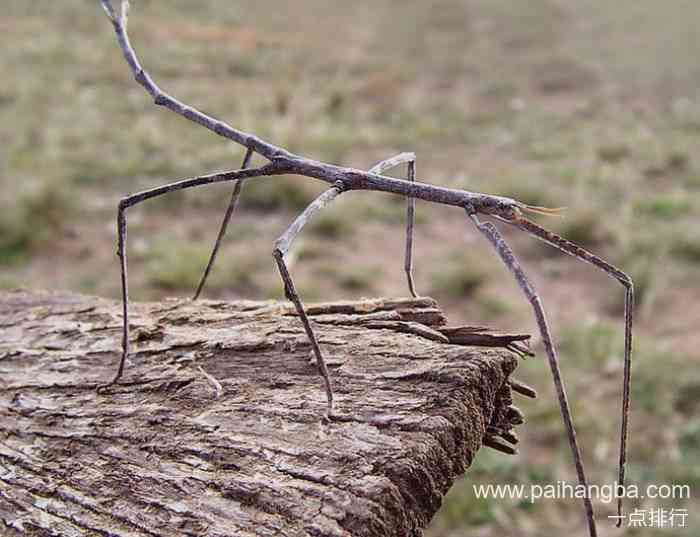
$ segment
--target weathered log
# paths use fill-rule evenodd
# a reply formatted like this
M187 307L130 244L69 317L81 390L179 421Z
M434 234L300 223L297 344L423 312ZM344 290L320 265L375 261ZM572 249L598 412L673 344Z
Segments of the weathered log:
M504 349L464 347L465 331L445 329L445 319L433 299L380 299L308 306L321 344L327 355L336 392L336 417L324 421L325 395L303 330L290 304L274 302L171 301L133 304L133 354L120 384L99 391L95 389L111 377L119 359L121 306L113 301L78 295L16 292L0 294L0 535L219 536L420 536L451 484L469 466L481 444L498 445L513 439L510 375L518 363L515 354ZM460 344L449 343L450 333L458 334Z

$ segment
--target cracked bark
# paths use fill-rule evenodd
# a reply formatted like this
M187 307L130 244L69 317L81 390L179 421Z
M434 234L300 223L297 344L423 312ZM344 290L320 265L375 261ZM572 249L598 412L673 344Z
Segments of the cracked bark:
M321 421L326 399L304 333L290 303L265 302L175 301L133 304L133 349L122 383L97 393L96 387L110 377L118 361L121 316L117 302L86 296L17 291L0 294L0 530L1 535L221 536L419 536L441 504L441 498L472 461L480 446L518 438L510 430L522 417L512 405L510 374L518 363L514 353L496 347L524 340L525 335L495 335L482 328L450 328L433 299L380 299L313 305L307 307L328 360L336 392L337 418L329 424ZM469 347L470 342L495 348Z

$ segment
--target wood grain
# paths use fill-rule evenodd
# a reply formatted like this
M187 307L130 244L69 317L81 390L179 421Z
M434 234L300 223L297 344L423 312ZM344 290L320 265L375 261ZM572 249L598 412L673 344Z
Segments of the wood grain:
M118 362L121 319L118 302L79 295L16 291L0 294L0 535L120 536L418 536L434 514L451 483L467 469L485 439L495 431L509 432L519 414L512 406L509 376L518 363L515 354L499 348L477 348L451 343L444 316L433 299L381 299L309 305L308 311L327 356L337 396L337 419L322 422L326 399L306 337L290 303L271 302L172 301L133 304L132 357L121 383L99 392L95 388L109 378Z

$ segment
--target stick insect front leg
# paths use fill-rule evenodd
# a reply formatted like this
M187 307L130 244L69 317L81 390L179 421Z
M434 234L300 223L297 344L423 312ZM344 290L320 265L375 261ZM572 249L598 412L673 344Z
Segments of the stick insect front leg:
M415 288L413 274L413 232L415 216L415 198L411 196L406 196L407 202L406 229L405 254L404 270L406 274L409 291L415 299L418 295ZM416 157L414 153L406 152L380 162L371 168L368 172L380 175L392 168L407 162L407 177L409 181L415 182L416 166Z
M632 280L627 274L592 253L523 217L519 217L512 220L502 220L530 234L565 253L595 266L611 277L619 281L625 289L624 321L625 327L623 387L618 476L618 483L620 487L624 486L630 398L632 336L634 297L634 288ZM622 525L622 495L617 501L618 519L617 526Z
M560 409L567 433L568 439L573 456L579 482L587 491L588 489L584 466L577 440L566 392L559 367L557 354L552 339L550 330L540 298L523 270L514 254L502 236L493 224L489 222L480 222L472 209L467 208L467 213L481 233L488 239L507 268L513 273L518 284L532 306L548 359L559 401ZM586 495L584 503L590 536L596 537L597 533L591 499Z
M227 230L228 225L234 211L235 211L240 195L243 186L244 180L238 180L235 184L230 201L223 220L209 259L192 300L197 300L201 293L214 263L222 240ZM246 152L241 165L241 169L247 169L254 152L249 147Z
M318 212L334 200L343 190L342 183L327 190L312 202L275 243L273 251L273 256L278 266L279 271L284 284L285 294L288 299L293 302L313 350L319 371L323 378L327 397L328 417L332 416L333 406L333 391L328 370L316 337L309 320L300 297L295 287L284 258L294 240L309 220Z
M129 351L128 291L126 247L127 229L126 211L131 207L149 199L157 197L176 191L203 185L221 182L234 181L267 175L274 175L278 171L272 163L260 168L240 170L220 173L187 179L151 189L124 198L119 202L117 220L118 244L118 250L117 254L120 260L123 312L122 347L122 354L117 372L111 381L102 387L105 388L114 384L121 378Z

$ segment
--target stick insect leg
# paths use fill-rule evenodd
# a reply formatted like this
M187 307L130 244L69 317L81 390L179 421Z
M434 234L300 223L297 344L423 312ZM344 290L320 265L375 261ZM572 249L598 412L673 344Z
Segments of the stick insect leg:
M276 171L274 165L268 165L261 168L240 170L187 179L138 193L123 199L119 202L117 220L118 246L117 254L120 260L123 310L122 353L118 369L116 374L111 381L101 388L105 388L118 382L122 375L129 352L128 288L126 247L127 225L126 213L127 209L142 202L171 192L212 183L238 180L266 175L273 175Z
M418 296L415 287L413 275L413 232L415 216L415 198L407 195L406 237L405 246L405 257L404 270L406 274L409 291L414 298ZM403 163L407 163L407 177L409 181L415 182L416 164L416 158L414 153L402 153L377 164L369 170L369 173L381 174L386 171Z
M620 487L624 486L628 430L630 395L631 368L632 332L634 297L634 288L632 280L627 274L592 253L548 230L522 217L512 220L503 220L558 249L572 256L595 266L620 282L625 289L624 322L625 326L623 389L622 402L618 478L618 483ZM618 499L617 507L619 518L616 526L620 527L622 523L622 495Z
M558 363L558 359L544 311L540 298L523 270L514 254L494 225L489 222L480 222L476 216L467 208L467 213L481 233L489 240L503 262L514 275L519 286L528 299L533 309L541 336L543 340L559 401L560 409L566 429L570 448L572 452L579 482L587 492L588 489L586 475L577 440L566 393ZM591 499L587 494L584 498L584 504L590 536L595 537L597 533Z
M235 211L241 191L243 186L244 180L238 180L235 184L230 201L208 262L206 266L203 274L192 300L197 300L201 293L214 263L221 243L224 236L233 213ZM248 148L246 152L241 165L241 169L247 168L254 153L252 149Z
M317 340L299 295L296 290L284 259L293 241L308 221L342 192L342 184L326 190L303 211L279 239L275 242L273 254L283 281L286 296L295 306L313 350L319 371L323 378L327 397L328 416L332 415L333 405L333 393L328 370Z
M418 296L415 287L413 276L413 231L415 216L415 198L408 195L407 200L406 237L405 250L405 259L404 268L406 275L410 293L414 298ZM407 177L410 182L415 182L415 159L408 163Z

